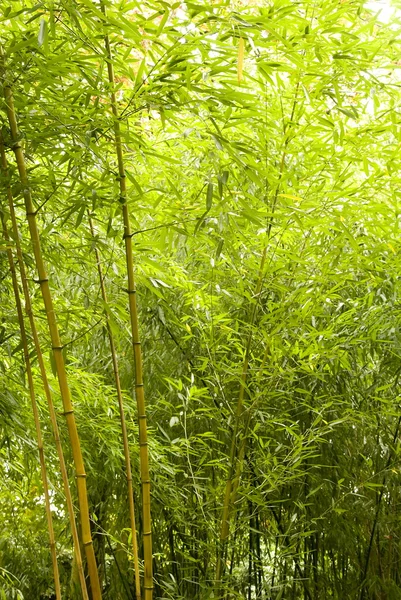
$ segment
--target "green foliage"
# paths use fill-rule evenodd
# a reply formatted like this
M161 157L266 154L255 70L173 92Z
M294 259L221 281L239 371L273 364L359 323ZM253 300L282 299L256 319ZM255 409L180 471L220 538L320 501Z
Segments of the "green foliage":
M57 317L60 325L87 472L94 540L106 599L127 598L133 574L119 416L94 250L99 248L109 300L108 313L118 351L132 454L139 539L141 534L137 431L124 252L104 35L110 35L128 182L128 203L132 224L148 412L152 482L156 598L212 598L224 491L246 340L251 335L250 361L238 444L247 441L228 543L224 581L231 598L391 599L400 597L399 454L400 377L399 234L400 152L400 14L396 1L389 25L373 3L360 0L176 2L107 2L107 20L93 0L15 1L2 5L0 40L5 53L6 77L11 82ZM0 467L1 471L0 598L50 599L53 587L36 445L6 253L0 250ZM74 570L69 529L56 454L33 349L31 343L50 479L64 598L73 597ZM58 411L62 412L24 212L22 198L1 98L0 111L33 303ZM261 292L254 298L263 248L268 249ZM7 213L4 177L1 182L1 208ZM97 236L91 237L87 210L93 215ZM249 319L251 306L257 305L254 324ZM64 443L68 435L59 418Z

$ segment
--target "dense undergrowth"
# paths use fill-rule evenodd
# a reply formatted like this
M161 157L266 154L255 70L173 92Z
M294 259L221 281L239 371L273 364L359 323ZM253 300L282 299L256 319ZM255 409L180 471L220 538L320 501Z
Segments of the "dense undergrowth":
M400 302L400 35L397 6L352 0L176 2L107 2L107 16L93 0L15 1L1 5L2 86L12 91L19 133L13 137L8 117L10 106L1 95L0 114L8 173L2 173L0 207L11 239L0 241L0 339L0 598L32 600L53 598L55 591L37 446L7 249L17 261L7 196L12 191L35 318L57 414L75 508L79 512L71 448L57 381L57 357L53 356L24 206L27 188L18 170L14 152L22 145L42 250L55 308L85 466L92 535L103 599L134 598L134 567L123 448L108 326L116 344L132 465L140 571L144 569L140 454L122 210L126 205L130 218L144 374L150 463L154 598L175 599L396 599L401 597L400 564ZM27 320L29 350L44 443L62 598L81 598L61 473L32 337ZM127 195L122 198L115 143L115 123L120 124ZM109 38L116 83L109 83L105 37ZM108 302L102 298L95 249L99 252ZM112 91L116 92L117 119L111 115Z

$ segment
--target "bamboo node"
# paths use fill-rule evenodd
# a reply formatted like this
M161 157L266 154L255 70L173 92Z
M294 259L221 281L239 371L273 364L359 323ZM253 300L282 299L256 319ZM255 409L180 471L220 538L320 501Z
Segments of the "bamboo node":
M85 478L87 477L86 473L81 473L83 474L76 474L76 478Z
M139 446L148 446L148 442L139 442ZM145 481L144 481L145 483L147 482ZM150 481L149 482L150 484Z
M74 413L74 409L70 409L72 410L65 411L61 414L65 416L66 416L66 415Z
M142 383L137 383L139 384L135 384L135 388L144 387L144 384Z
M128 233L130 234L125 233L123 234L123 238L124 240L128 238L132 238L134 234L134 232L132 233Z
M84 542L83 541L83 546L88 546L93 544L92 538L90 541Z
M141 342L139 341L133 341L132 344L135 345L141 345Z
M52 350L63 350L64 346L52 346Z
M136 290L132 290L126 289L125 291L129 294L136 294Z
M40 284L44 283L49 281L48 278L44 278L42 279L33 279L34 282Z
M143 415L138 415L138 419L146 419L146 415L145 414Z
M37 209L36 211L30 212L26 212L26 216L28 217L30 216L34 216L34 218L37 214Z
M143 536L148 536L152 535L152 532L150 531L149 532L145 532L144 531Z

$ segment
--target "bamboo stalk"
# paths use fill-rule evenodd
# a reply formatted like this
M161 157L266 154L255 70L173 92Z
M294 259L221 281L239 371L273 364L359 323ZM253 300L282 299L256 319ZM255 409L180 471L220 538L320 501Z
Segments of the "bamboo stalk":
M12 90L7 80L3 64L2 69L4 93L7 115L11 131L12 145L22 186L26 212L38 276L46 314L61 395L69 434L77 481L78 500L80 509L82 536L87 562L93 600L101 600L101 591L90 527L90 521L87 494L86 477L79 437L67 377L63 355L63 347L61 342L48 279L42 255L39 234L33 202L27 174L24 155L20 139L14 105ZM0 58L2 62L4 57L1 53Z
M234 503L241 476L245 454L247 437L253 410L257 407L258 403L257 400L247 409L247 413L246 415L239 446L236 471L233 479L231 499L232 503ZM258 370L256 377L258 380L262 376L269 352L269 348L267 344L266 346L261 365Z
M5 176L8 200L8 206L10 214L12 227L12 232L15 244L25 303L25 311L28 317L33 338L40 371L44 389L48 405L55 443L59 460L71 530L73 539L75 557L81 588L83 600L88 600L88 595L83 568L79 540L76 523L72 498L64 456L59 433L56 414L48 380L39 338L33 313L22 250L19 238L19 233L13 201L11 189L9 183L8 166L2 137L0 131L0 155L1 167Z
M273 217L276 208L281 179L283 174L289 138L284 127L285 139L279 169L279 178L272 201L271 215L268 219L264 244L260 262L254 298L250 313L249 324L250 328L245 347L245 354L242 367L234 430L231 443L229 462L229 471L224 494L222 521L220 535L220 547L217 558L215 586L216 597L221 598L220 588L224 567L226 545L228 540L231 514L231 508L234 503L242 467L241 462L244 456L246 443L246 434L245 432L238 452L238 442L243 416L243 408L247 381L250 352L253 336L253 327L256 317L260 293L262 288L267 255L268 243L270 239L273 223ZM300 82L298 81L291 113L290 123L292 123L297 105L297 96Z
M55 540L47 476L42 435L34 388L34 384L26 332L18 284L14 261L10 244L10 240L4 214L3 212L1 216L3 229L3 234L7 244L7 253L17 311L24 357L27 375L29 391L36 433L41 473L45 502L45 509L49 534L49 541L52 563L55 588L55 592L57 600L61 600L61 591L58 566Z
M150 496L150 483L148 451L146 414L142 362L142 357L136 298L136 292L132 245L132 238L127 201L127 194L126 179L119 118L116 96L114 91L115 83L111 49L108 35L104 36L107 59L108 76L111 87L111 107L113 118L115 145L119 175L120 196L119 200L122 208L127 271L129 304L135 373L135 393L137 405L139 434L140 458L140 467L142 494L143 533L144 563L144 600L152 600L153 592L152 538ZM106 9L102 2L102 11L106 16Z
M122 433L124 453L127 482L128 492L130 522L132 537L132 547L134 562L136 600L141 600L141 595L137 535L135 519L135 513L131 463L124 409L118 362L114 339L107 310L105 309L106 325L112 359L113 369L120 416L121 429ZM95 244L95 253L102 297L105 306L108 306L108 300L104 280L99 250ZM95 232L92 218L89 215L89 223L92 236L95 240Z
M370 558L372 550L375 532L378 525L382 500L384 495L387 477L387 471L389 468L394 453L392 448L390 448L384 471L380 492L377 499L375 515L369 538L369 542L364 563L363 572L360 584L360 594L359 596L360 600L364 600L366 594L367 578ZM401 425L401 417L398 418L393 438L393 447L396 442Z
M235 475L238 456L238 442L243 414L244 401L246 388L251 345L253 337L253 333L252 328L255 321L260 292L263 284L264 272L267 254L267 245L265 245L263 250L259 267L259 272L254 296L255 300L252 307L249 321L250 331L248 335L245 350L245 355L242 367L239 395L237 405L235 424L231 442L228 477L226 483L223 507L222 521L220 535L220 549L218 556L216 570L216 598L220 597L221 580L223 575L226 546L229 534L229 527L231 515L231 508L234 500L233 495L233 490L236 480ZM241 450L245 451L245 445Z

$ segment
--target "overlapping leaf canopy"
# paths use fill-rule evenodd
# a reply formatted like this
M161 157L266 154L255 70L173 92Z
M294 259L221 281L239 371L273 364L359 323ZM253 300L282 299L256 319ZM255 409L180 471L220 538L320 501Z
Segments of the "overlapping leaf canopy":
M27 1L2 4L0 40L4 51L7 79L11 81L44 251L62 335L86 463L96 547L107 598L126 598L131 572L122 452L117 408L94 250L96 244L101 254L110 304L107 308L118 348L136 482L139 487L137 431L131 394L133 377L118 185L104 35L111 37L129 191L149 415L153 505L156 598L210 598L212 593L228 457L246 341L251 332L251 352L245 399L247 445L229 541L225 582L234 598L277 598L399 598L399 487L398 440L400 353L399 305L400 83L400 27L396 1L389 23L378 12L381 6L359 0L168 2L109 2L106 18L93 0ZM35 443L22 363L19 333L6 256L1 252L0 394L1 456L0 506L4 521L0 535L0 579L5 598L51 598L52 585ZM50 473L65 597L73 574L71 544L45 401L40 406ZM50 349L24 215L21 188L10 150L11 185L18 209L24 251L42 342ZM263 247L268 246L261 294L254 296ZM1 99L2 132L9 149L11 141ZM94 217L96 236L90 234L88 212ZM250 327L250 308L257 303L256 320ZM6 197L2 191L1 207L7 214ZM37 378L39 401L44 396ZM366 562L372 530L373 545ZM49 373L55 372L48 353Z

